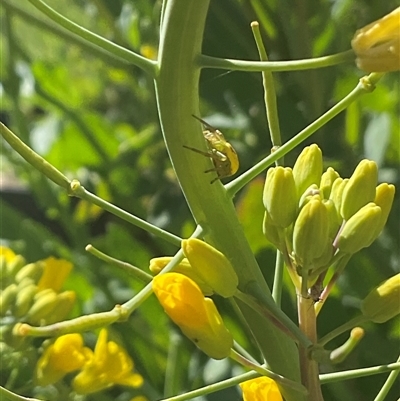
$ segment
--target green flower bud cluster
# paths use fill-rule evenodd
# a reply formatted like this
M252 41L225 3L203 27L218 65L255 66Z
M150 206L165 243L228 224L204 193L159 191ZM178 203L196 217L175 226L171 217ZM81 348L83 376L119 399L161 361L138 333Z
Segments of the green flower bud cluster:
M386 222L393 202L395 190L394 186L386 183L377 186L377 164L369 160L362 160L349 179L343 179L331 166L323 173L322 151L314 144L302 150L293 168L277 166L268 170L263 195L265 211L263 226L264 235L275 247L288 256L295 266L298 274L302 275L304 268L309 272L320 272L329 267L337 253L352 254L369 245L378 237Z
M41 283L44 276L48 277L46 265L57 260L52 258L42 261L27 264L22 256L11 254L6 254L4 250L11 251L6 248L0 248L1 289L0 300L0 318L8 318L13 317L9 320L15 322L23 322L34 325L38 325L51 324L65 319L72 309L75 301L75 291L70 291L58 292L58 290L53 288L47 288ZM52 274L58 274L57 265L51 266Z

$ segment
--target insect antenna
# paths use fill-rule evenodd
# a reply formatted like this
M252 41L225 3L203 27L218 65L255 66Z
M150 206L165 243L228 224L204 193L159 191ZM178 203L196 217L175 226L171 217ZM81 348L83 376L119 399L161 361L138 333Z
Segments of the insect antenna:
M207 128L214 132L216 131L216 128L212 127L212 126L202 119L192 114L192 118L193 117L199 121Z

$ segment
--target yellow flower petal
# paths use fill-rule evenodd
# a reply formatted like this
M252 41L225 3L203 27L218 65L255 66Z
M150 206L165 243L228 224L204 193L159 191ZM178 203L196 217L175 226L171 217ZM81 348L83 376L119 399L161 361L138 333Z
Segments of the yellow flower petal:
M16 255L10 248L2 246L0 246L0 257L4 257L6 261L6 262L10 262L12 260L16 257Z
M241 383L240 386L243 392L243 401L283 401L281 394L277 385L275 381L267 377L261 377L254 379Z
M69 261L62 259L57 259L53 257L50 257L42 261L44 265L44 270L38 284L38 291L48 288L50 288L57 292L60 290L63 284L71 270L73 266Z

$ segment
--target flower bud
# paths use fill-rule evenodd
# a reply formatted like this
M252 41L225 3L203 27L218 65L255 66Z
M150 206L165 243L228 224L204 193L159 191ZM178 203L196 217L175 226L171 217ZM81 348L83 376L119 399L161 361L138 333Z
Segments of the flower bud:
M333 183L329 199L332 200L335 205L335 207L337 211L338 218L341 222L343 219L340 212L341 208L342 201L342 197L344 189L347 185L349 179L343 179L339 177Z
M163 308L168 315L181 329L184 334L209 356L215 359L221 359L227 357L233 344L233 338L225 326L212 300L204 297L200 289L194 281L184 275L177 273L165 273L154 278L152 284L153 290Z
M379 223L376 227L376 235L378 236L382 230L386 223L393 203L395 192L395 188L393 184L381 183L376 189L376 193L374 203L381 208L382 213L381 215L381 219Z
M25 277L29 277L30 278L35 282L37 282L42 274L43 270L43 267L41 263L29 263L21 268L18 272L15 277L15 281L18 283L24 279Z
M263 201L265 209L267 210L273 224L281 228L285 228L292 224L296 217L297 201L296 188L293 176L292 169L287 167L278 166L278 167L268 169L263 195Z
M365 159L359 163L343 191L342 196L342 200L340 212L343 219L347 221L352 216L359 210L368 203L373 201L375 197L378 171L377 164L373 161Z
M278 387L275 381L267 377L263 376L258 378L249 380L241 383L240 384L243 394L243 401L284 401Z
M210 245L196 238L190 238L190 239L182 241L182 250L196 274L218 294L226 298L233 296L236 291L238 284L238 278L236 273L228 259L220 252Z
M263 233L267 240L279 250L283 252L285 248L284 231L282 228L280 228L273 224L269 216L267 210L264 215L263 224Z
M369 24L363 28L356 31L351 43L353 49L357 56L357 67L367 72L383 72L400 70L400 6L398 8L382 18Z
M375 323L383 323L400 314L400 273L388 279L372 290L363 301L361 305L361 310L364 316Z
M7 264L7 273L8 277L15 277L16 275L23 266L25 266L26 262L24 258L20 255L15 255L15 257L8 261Z
M335 245L341 251L346 253L353 254L364 248L369 246L377 238L376 227L380 222L382 213L380 207L371 202L364 206L347 221L344 226L338 237Z
M195 281L200 288L204 295L212 295L214 292L212 288L199 276L189 263L188 259L184 258L179 264L175 266L173 270L174 272L183 274ZM172 257L158 257L150 260L149 270L155 275L159 274L172 259Z
M325 199L329 199L331 192L333 184L337 178L341 178L340 177L339 173L335 171L332 167L328 167L328 169L322 174L321 179L319 186L321 194L324 200Z
M313 184L319 185L321 178L323 165L321 149L315 144L305 147L297 159L293 168L293 175L297 191L297 198L299 199L306 189Z
M34 283L30 283L19 290L19 285L18 287L18 291L15 304L13 310L13 315L16 317L21 317L25 315L31 307L34 297L37 292L37 287Z
M316 259L322 256L328 240L329 222L328 212L323 202L317 199L313 199L302 208L296 221L294 226L293 239L293 246L294 254L297 264L307 269L311 269L312 262Z
M46 289L39 292L35 295L33 304L27 313L26 317L28 322L33 325L40 324L42 319L46 319L44 318L53 311L57 304L57 294L54 290L50 289Z
M8 310L13 304L16 298L17 294L17 285L13 283L14 284L11 284L1 291L0 298L0 316L4 316Z
M76 299L76 295L74 291L65 291L57 295L57 301L52 311L45 317L45 321L46 325L52 324L64 320L71 312L73 308Z

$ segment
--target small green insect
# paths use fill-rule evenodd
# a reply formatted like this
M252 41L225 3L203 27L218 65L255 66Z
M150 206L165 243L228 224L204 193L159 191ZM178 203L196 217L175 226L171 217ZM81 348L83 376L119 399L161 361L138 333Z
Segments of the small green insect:
M202 132L206 140L208 151L206 152L184 145L182 145L186 148L203 155L212 159L214 166L214 168L206 170L206 173L215 171L217 173L217 177L212 180L211 184L215 182L216 180L234 175L238 171L239 165L238 155L230 143L226 141L222 133L217 129L211 126L206 122L198 117L193 115L193 117L200 121L207 129Z

